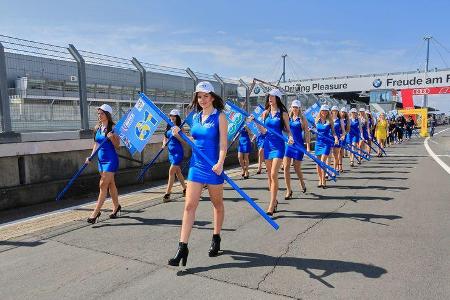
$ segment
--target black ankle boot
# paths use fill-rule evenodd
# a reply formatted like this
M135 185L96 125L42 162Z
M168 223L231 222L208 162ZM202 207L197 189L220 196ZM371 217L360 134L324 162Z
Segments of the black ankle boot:
M220 245L221 239L219 234L213 234L213 235L210 248L209 251L209 257L213 257L217 256L219 251L220 251Z
M168 264L168 265L175 266L179 266L180 260L182 261L182 266L186 266L189 250L188 251L187 243L185 243L179 242L179 246L176 254L173 258L169 259Z

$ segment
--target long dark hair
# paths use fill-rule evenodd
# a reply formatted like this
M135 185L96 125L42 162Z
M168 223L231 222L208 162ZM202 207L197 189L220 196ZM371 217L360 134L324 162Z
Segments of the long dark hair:
M176 126L181 126L181 117L179 115L175 115L176 118L175 123ZM165 132L166 138L167 136L167 131L172 127L168 124L167 124Z
M283 118L283 112L289 113L288 112L285 106L281 101L281 98L277 96L275 96L277 106L280 111L280 116L282 129L284 130L285 128L285 126ZM270 95L267 95L266 98L265 105L265 109L268 113L265 114L264 119L266 119L267 118L269 113L270 113L270 108L269 99Z
M110 113L102 110L102 112L104 112L106 116L108 121L107 128L105 135L105 136L110 132L112 131L112 128L115 124L112 119L112 117ZM102 122L99 120L95 127L95 132L102 126ZM99 110L101 110L100 107Z
M212 103L214 108L218 110L220 113L224 108L224 102L222 98L218 95L213 92L208 93L214 98L213 103ZM196 110L197 112L202 111L202 107L199 105L198 100L198 92L197 92L195 93L194 94L192 100L189 106L189 108L192 108Z

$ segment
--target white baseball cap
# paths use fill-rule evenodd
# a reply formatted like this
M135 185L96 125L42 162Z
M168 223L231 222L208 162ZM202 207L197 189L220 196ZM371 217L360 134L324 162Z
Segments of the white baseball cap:
M365 109L363 108L361 108L360 107L359 112L365 112Z
M99 109L100 109L105 112L110 112L108 113L112 114L112 110L111 106L107 104L104 104L99 107L96 108Z
M301 102L298 100L293 100L291 104L291 107L296 107L301 108Z
M202 81L197 84L195 91L197 94L197 92L212 93L210 92L215 93L213 85L210 82L206 81Z
M330 109L331 108L327 105L325 104L320 107L320 111L329 111Z
M282 93L279 89L275 88L271 90L270 89L269 95L276 96L280 98L282 98L283 94Z
M337 106L333 106L331 109L331 111L339 111L339 108Z
M346 107L342 107L340 111L342 112L346 112L347 114L347 108Z
M350 111L350 113L357 113L357 112L356 108L352 108Z
M180 116L180 113L178 109L172 109L169 114L171 116Z

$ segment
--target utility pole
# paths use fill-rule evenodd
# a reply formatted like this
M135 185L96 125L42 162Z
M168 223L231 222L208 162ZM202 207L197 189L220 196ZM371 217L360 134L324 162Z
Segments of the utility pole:
M429 65L429 51L430 39L432 39L432 36L425 36L424 39L427 43L427 49L426 60L425 77L426 78L428 77ZM423 99L423 103L422 107L427 107L428 105L428 96L429 95L425 94Z

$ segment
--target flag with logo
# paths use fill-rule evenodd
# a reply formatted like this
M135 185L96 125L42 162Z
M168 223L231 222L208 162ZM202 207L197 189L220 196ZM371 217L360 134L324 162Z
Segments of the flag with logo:
M245 120L245 117L239 112L233 109L230 105L226 104L223 112L224 112L228 121L228 141L232 141L234 137L237 133L240 130L241 126Z
M264 108L259 104L258 104L252 113L252 116L254 116L254 118L259 120L259 121L263 122L262 118L262 114L264 110ZM255 137L258 137L261 133L258 128L255 122L247 122L247 126Z
M315 127L315 119L318 114L320 111L320 104L317 102L316 102L304 112L305 117L308 123L309 123L309 127Z
M133 108L116 124L115 129L116 134L120 137L132 156L136 152L142 152L142 151L158 127L162 120L158 113L148 104L144 98L140 97Z

